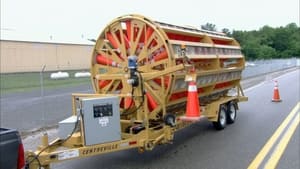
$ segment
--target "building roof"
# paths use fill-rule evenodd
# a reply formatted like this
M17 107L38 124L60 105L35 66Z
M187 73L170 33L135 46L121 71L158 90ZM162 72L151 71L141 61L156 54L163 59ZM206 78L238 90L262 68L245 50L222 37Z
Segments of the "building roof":
M77 37L71 37L67 39L65 37L64 39L50 35L49 37L45 37L44 35L39 35L39 33L36 34L36 36L31 36L24 34L16 32L18 31L1 30L1 33L0 40L11 41L31 42L40 43L45 43L64 44L68 44L87 45L93 45L96 43L89 40L82 35Z

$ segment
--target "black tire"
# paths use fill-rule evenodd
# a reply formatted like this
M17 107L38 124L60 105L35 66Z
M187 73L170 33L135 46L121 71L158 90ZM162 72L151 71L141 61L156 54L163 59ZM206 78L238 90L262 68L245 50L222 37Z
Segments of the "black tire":
M233 124L235 122L237 114L237 111L235 102L229 102L227 106L227 123L229 124Z
M227 121L227 114L226 109L225 107L221 105L219 111L218 116L218 120L217 122L213 122L213 124L216 130L222 130L226 127Z

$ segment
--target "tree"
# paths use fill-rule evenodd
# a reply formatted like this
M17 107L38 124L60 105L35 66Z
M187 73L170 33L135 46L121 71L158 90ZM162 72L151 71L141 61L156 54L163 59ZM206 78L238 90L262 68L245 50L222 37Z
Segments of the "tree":
M300 58L300 28L294 23L290 23L283 27L283 26L275 28L271 27L267 25L264 26L258 30L246 31L234 30L231 32L228 28L223 28L222 31L224 33L228 36L230 36L237 40L240 43L242 51L247 59L259 59L280 58L295 57ZM209 23L205 23L207 24L201 26L202 29L213 31L216 31L216 25Z
M216 26L215 24L209 23L204 24L206 25L201 25L201 29L211 31L217 31Z
M245 55L247 59L258 59L262 58L266 59L271 58L279 58L296 57L300 58L300 28L294 23L290 23L284 27L274 28L266 25L261 28L257 31L256 30L250 31L232 31L232 35L241 45L242 51Z
M257 52L257 55L260 57L258 58L270 59L276 56L276 51L275 49L271 47L266 45L261 45L263 46L260 46Z
M232 35L229 29L227 28L223 28L222 31L224 33L228 36L232 36Z

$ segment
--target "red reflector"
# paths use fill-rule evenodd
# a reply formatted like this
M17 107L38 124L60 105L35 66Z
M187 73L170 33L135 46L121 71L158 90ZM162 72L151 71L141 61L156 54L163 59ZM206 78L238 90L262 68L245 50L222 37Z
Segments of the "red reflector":
M18 154L18 160L17 169L21 169L25 166L25 162L24 149L22 142L20 145L19 143Z
M137 144L137 141L133 141L129 142L129 145L132 145Z

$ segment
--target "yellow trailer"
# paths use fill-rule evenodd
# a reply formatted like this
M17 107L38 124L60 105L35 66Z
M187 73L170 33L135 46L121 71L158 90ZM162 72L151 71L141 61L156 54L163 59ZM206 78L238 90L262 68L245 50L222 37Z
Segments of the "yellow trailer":
M91 79L95 94L72 94L73 110L72 115L59 123L58 138L52 142L48 144L48 135L41 137L42 143L36 151L29 151L25 153L29 169L50 168L50 164L62 161L108 153L127 149L136 148L141 152L152 149L158 144L172 143L175 132L197 121L201 118L205 118L212 122L216 129L224 129L227 124L234 123L238 106L238 102L247 100L240 85L241 75L245 62L240 46L236 40L221 33L174 25L155 21L140 15L126 15L117 18L107 25L101 33L96 42L91 59ZM196 92L198 105L194 105L200 117L192 118L182 118L190 115L186 112L187 102L192 101L188 96L188 84L191 80L195 84L194 92Z

